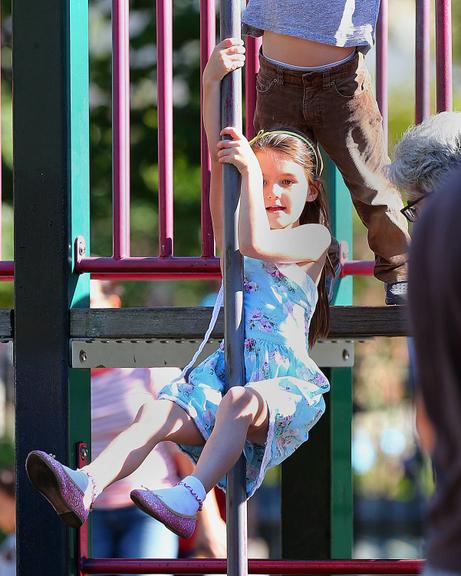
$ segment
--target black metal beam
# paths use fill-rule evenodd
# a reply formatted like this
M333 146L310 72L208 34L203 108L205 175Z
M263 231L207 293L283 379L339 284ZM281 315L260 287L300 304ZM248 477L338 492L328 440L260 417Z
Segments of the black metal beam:
M15 0L13 10L13 119L15 231L15 321L14 330L15 348L17 504L17 530L18 576L37 574L60 576L68 573L69 542L66 530L49 506L30 485L26 477L24 465L27 453L34 448L40 448L56 454L57 458L66 461L68 452L68 336L69 332L68 291L70 273L69 194L68 66L68 50L66 29L68 20L68 1L46 0L35 2L28 0Z

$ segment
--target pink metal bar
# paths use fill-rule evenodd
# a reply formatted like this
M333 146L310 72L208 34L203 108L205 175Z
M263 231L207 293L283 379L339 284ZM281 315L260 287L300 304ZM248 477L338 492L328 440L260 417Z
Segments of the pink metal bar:
M451 0L436 0L436 58L437 80L437 112L452 110L452 28L451 5Z
M88 543L89 539L88 528L88 523L86 522L77 530L77 558L79 559L88 555L89 548ZM81 468L88 464L88 450L86 442L78 442L76 446L76 452L77 468ZM77 565L78 576L84 576L85 572L81 571L80 561L78 567Z
M113 77L112 83L113 91L113 227L113 253L115 258L122 258L130 255L130 109L129 96L130 84L129 61L129 3L125 0L112 0L112 7Z
M0 261L0 281L13 281L14 279L14 262L12 261Z
M282 560L258 560L248 560L249 573L256 574L418 574L423 566L423 560L336 560L314 561ZM109 574L130 573L135 574L150 573L199 574L216 573L225 574L227 569L226 559L163 560L143 559L95 559L81 558L81 565L84 574Z
M342 264L341 269L340 277L342 278L349 275L356 276L373 276L374 272L375 261L363 261L353 260L351 261L347 261Z
M430 112L430 0L417 0L416 7L415 49L416 53L415 100L415 123L420 123L429 116Z
M173 252L173 86L172 39L173 21L171 0L157 0L156 4L157 40L157 83L158 105L158 202L159 224L159 252L161 257L171 256Z
M245 79L245 96L246 134L248 140L254 136L254 127L253 122L256 106L256 79L259 68L259 51L262 43L260 38L255 38L248 36L246 40L246 56Z
M381 0L380 11L377 24L376 34L377 38L376 49L376 92L378 105L383 119L384 143L386 151L388 146L388 0Z
M202 84L200 81L201 115L201 245L202 255L206 257L210 257L214 256L214 238L209 201L211 166L206 136L203 124L202 104L203 100L202 89ZM200 78L202 78L204 68L214 47L216 35L215 14L215 0L200 0Z
M349 260L349 247L347 241L340 241L340 251L339 256L341 269L340 274L340 278L351 275L354 276L358 275L365 276L372 276L374 272L375 261L367 261Z
M147 279L151 278L162 279L174 279L179 276L196 279L201 279L215 277L221 277L219 259L215 257L209 259L188 257L132 257L124 259L117 259L109 257L92 257L76 260L75 269L76 273L90 272L93 276L132 279Z
M0 161L0 261L3 253L2 247L3 249L2 238L2 209L3 205L2 194L2 162ZM2 61L2 37L1 33L2 27L1 28L2 21L1 6L0 8L0 110L2 109L1 102L1 91L2 83L1 79ZM1 121L0 124L0 159L2 158L2 144Z

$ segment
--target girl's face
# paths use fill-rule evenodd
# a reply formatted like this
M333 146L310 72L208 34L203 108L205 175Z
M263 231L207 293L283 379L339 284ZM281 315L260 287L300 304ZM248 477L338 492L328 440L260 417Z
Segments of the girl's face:
M265 207L271 229L291 228L299 225L299 219L307 202L315 200L318 193L314 187L310 187L303 167L291 160L285 155L273 150L258 150L256 155L260 165L263 177L263 190Z

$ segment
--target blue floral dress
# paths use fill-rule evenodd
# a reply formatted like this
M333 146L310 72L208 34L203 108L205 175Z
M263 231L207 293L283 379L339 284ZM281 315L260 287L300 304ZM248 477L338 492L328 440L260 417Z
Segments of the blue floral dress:
M244 264L245 363L246 375L246 384L257 390L268 404L269 422L267 438L264 446L245 441L244 454L246 461L246 485L247 497L251 496L263 480L266 470L279 464L294 452L308 437L309 431L322 415L325 409L323 394L329 390L329 382L308 354L308 331L317 301L317 285L297 264L276 264L245 257ZM189 373L188 378L171 382L160 391L159 398L172 400L188 413L205 439L209 437L213 429L216 413L225 390L224 348L222 343L217 350ZM196 463L203 447L197 446L181 445L181 447ZM226 478L219 481L219 486L225 489Z

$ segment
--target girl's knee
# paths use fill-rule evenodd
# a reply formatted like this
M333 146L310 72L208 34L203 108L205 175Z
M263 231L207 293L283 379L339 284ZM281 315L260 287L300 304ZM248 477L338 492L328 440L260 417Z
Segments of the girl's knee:
M140 408L133 423L146 424L152 426L152 422L158 422L163 414L167 415L167 413L170 408L166 402L152 398L144 403Z
M258 411L258 400L253 391L242 386L236 386L229 389L223 397L220 407L222 411L231 412L234 416L244 417L248 417L251 421Z

